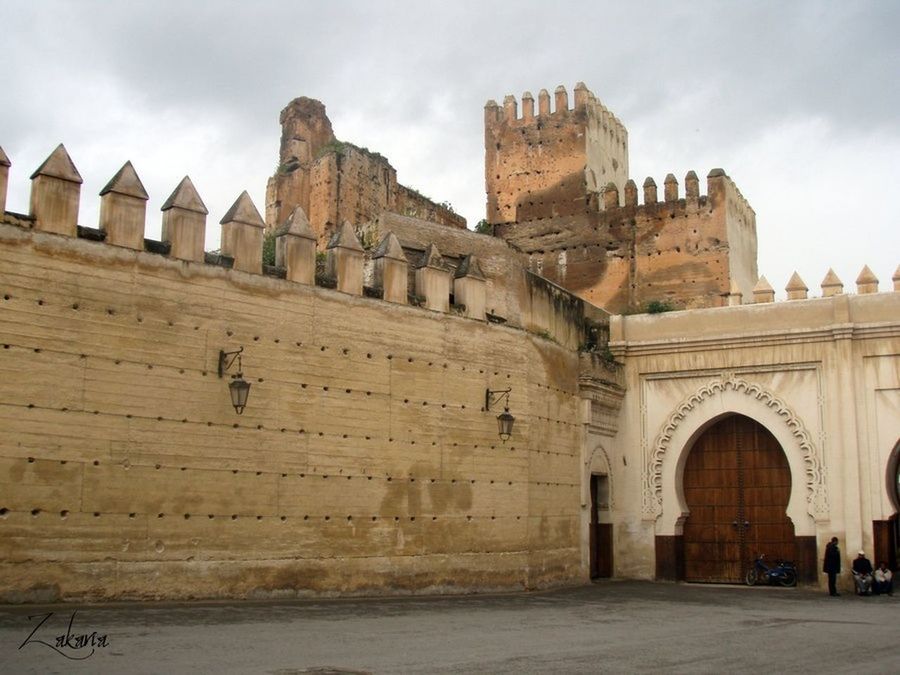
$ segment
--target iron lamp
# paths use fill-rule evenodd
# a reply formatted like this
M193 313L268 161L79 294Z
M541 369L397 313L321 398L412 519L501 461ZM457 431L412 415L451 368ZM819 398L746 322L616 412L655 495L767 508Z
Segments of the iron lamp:
M497 416L499 436L504 443L511 437L515 417L509 411L508 405L511 388L504 390L494 390L486 389L484 411L490 411L492 406L502 401L505 403L503 412Z
M218 365L218 375L221 379L225 374L234 364L237 360L237 373L233 375L229 387L229 391L233 407L238 415L242 414L247 402L251 385L250 383L243 379L241 355L244 347L240 347L238 350L227 352L220 350Z

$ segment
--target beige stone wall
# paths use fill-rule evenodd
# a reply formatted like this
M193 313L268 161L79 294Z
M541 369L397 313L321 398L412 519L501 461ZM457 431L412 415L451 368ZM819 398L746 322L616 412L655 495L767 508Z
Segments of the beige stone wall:
M531 587L585 579L580 557L578 468L581 444L577 391L578 353L516 329L206 265L0 224L0 390L0 467L0 590L4 599L250 597L322 593L439 592ZM215 376L218 350L244 347L243 370L252 387L246 412L238 417L231 407L225 380ZM493 413L481 412L485 388L512 388L510 407L517 420L512 440L500 443Z
M654 537L678 535L686 513L678 471L695 434L717 416L735 412L752 417L768 428L781 443L791 468L793 487L787 512L798 536L816 536L819 561L829 537L838 535L845 553L863 548L873 557L873 521L885 521L898 511L889 489L896 459L890 456L900 436L900 292L836 297L649 315L611 318L611 349L625 365L626 392L615 439L605 444L614 468L616 574L651 579L654 575Z

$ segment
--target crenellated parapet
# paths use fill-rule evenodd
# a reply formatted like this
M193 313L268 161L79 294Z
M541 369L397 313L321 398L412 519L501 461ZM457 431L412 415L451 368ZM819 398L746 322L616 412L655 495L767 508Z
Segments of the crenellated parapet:
M624 125L586 86L582 81L574 87L574 102L570 107L567 89L562 85L556 86L552 99L553 103L551 112L551 96L547 89L541 89L538 96L538 105L536 111L534 97L530 91L525 91L521 97L521 108L515 95L511 94L504 96L502 107L494 100L489 100L485 105L485 123L486 127L502 123L523 126L535 123L538 118L545 122L554 121L562 121L574 115L596 115L606 131L623 142L627 141L627 131Z
M828 298L845 294L844 285L833 269L829 268L820 284L821 295L811 297L807 285L797 272L793 272L784 289L787 301ZM855 281L856 295L866 295L879 293L879 281L868 265L864 265ZM760 276L755 285L752 292L752 299L746 302L752 304L770 303L775 302L775 290L765 276ZM900 292L900 265L893 279L893 292ZM746 304L740 302L732 304Z
M529 255L532 270L614 313L639 311L654 302L679 309L734 304L739 294L747 302L757 280L755 214L723 169L710 170L703 191L696 171L688 171L680 181L672 172L659 182L652 177L645 178L640 189L631 178L621 187L611 180L599 190L598 198L569 216L551 216L495 225L495 234Z
M221 218L220 250L212 252L205 251L209 210L190 176L184 176L161 206L161 240L149 239L145 237L147 192L132 162L126 162L100 191L100 211L98 228L78 225L82 178L65 148L61 143L33 174L29 215L0 212L0 223L75 240L81 239L91 246L130 250L139 255L162 256L182 265L224 268L226 275L243 274L272 277L307 286L316 285L349 295L379 298L393 304L417 304L426 309L483 321L496 305L489 301L488 281L472 251L462 255L462 264L446 264L432 243L414 273L422 282L415 290L407 283L410 266L406 253L393 233L385 230L377 244L366 240L364 227L356 227L346 219L333 232L326 246L321 246L304 209L297 205L274 232L275 266L264 265L265 222L247 191L242 192ZM0 194L4 207L11 161L0 148ZM458 236L464 241L480 241L484 238L461 228ZM366 269L375 270L368 287ZM316 255L321 252L324 267ZM518 255L508 250L511 259Z
M532 94L526 91L521 98L521 113L516 96L506 95L501 106L490 100L485 107L485 171L487 198L487 220L492 223L518 222L544 217L572 215L597 202L597 197L611 181L622 191L628 178L628 146L627 131L621 121L605 107L582 82L575 86L572 106L566 88L560 85L554 92L552 106L550 93L544 88L539 92L536 110Z

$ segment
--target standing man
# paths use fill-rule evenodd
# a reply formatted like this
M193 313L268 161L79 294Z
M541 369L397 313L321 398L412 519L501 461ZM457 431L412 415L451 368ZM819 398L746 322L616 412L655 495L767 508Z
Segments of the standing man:
M836 578L841 570L841 557L837 537L832 537L831 541L826 546L824 555L823 572L827 574L828 578L829 594L834 597L839 595L836 589Z

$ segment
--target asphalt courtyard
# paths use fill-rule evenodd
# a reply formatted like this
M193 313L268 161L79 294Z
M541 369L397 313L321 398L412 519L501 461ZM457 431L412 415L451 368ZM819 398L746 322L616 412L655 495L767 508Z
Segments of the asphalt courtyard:
M818 590L713 586L615 581L572 589L501 595L253 602L18 606L0 606L0 673L269 673L273 674L365 672L376 673L633 673L656 672L699 673L900 673L900 596L859 598L849 593L835 599Z

